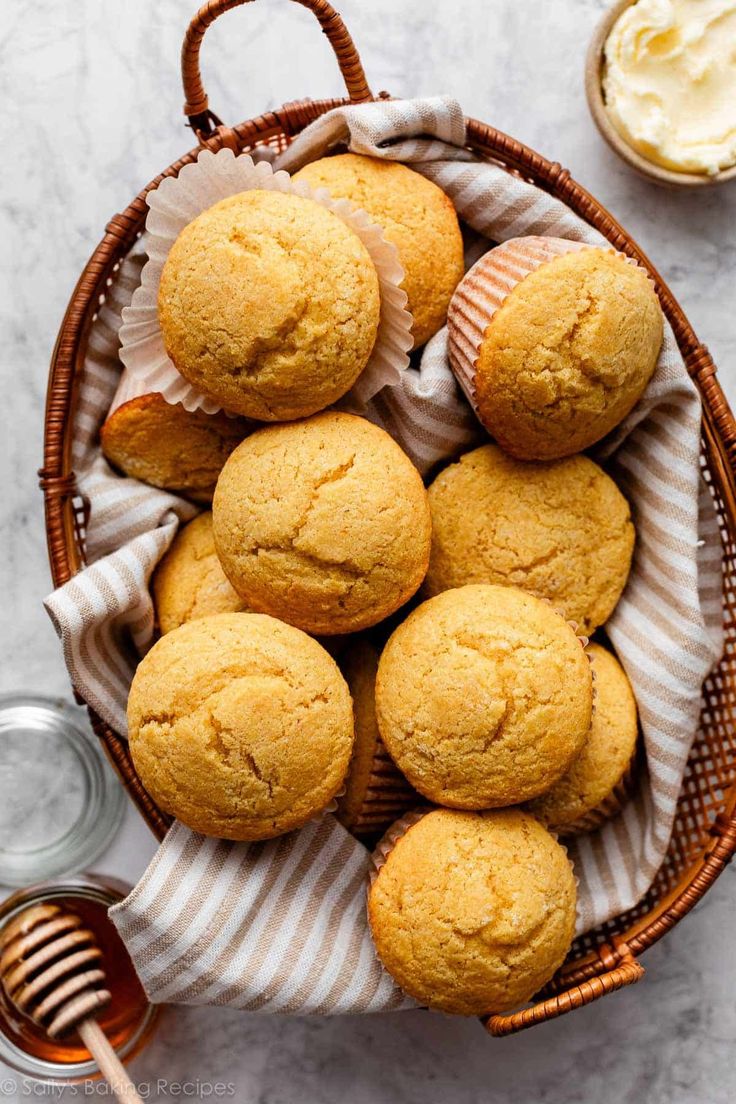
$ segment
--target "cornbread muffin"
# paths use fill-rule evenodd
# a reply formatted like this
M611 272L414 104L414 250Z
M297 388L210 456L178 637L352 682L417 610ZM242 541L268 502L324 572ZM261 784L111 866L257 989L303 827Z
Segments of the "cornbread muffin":
M380 658L376 687L376 706L379 729L386 748L410 783L431 801L451 807L477 809L515 804L538 796L564 774L583 745L592 720L592 678L586 654L570 625L547 603L514 587L470 584L441 594L418 606L391 636Z
M457 215L450 199L438 186L403 164L349 153L320 159L308 165L295 175L294 180L305 180L313 189L326 188L333 197L348 199L367 212L372 219L384 229L386 239L396 245L405 276L402 285L408 296L408 307L414 319L412 329L415 346L422 345L444 325L451 295L463 275L463 243Z
M200 502L211 501L218 475L229 454L246 435L250 427L243 419L227 417L224 413L212 415L199 411L189 412L180 404L170 404L158 392L134 398L122 404L109 415L100 432L101 449L108 461L128 476L157 487L175 492Z
M156 617L161 634L166 634L186 622L211 614L243 611L245 606L225 576L215 550L211 511L206 511L192 520L177 533L171 546L154 573L152 587Z
M375 948L382 963L403 990L428 1007L463 1015L481 1015L508 1011L530 999L553 975L566 956L574 934L576 911L576 884L565 849L532 817L520 810L508 809L480 814L439 809L428 813L406 830L393 845L369 892L368 915Z
M630 571L635 535L628 504L609 475L583 454L552 462L531 463L514 460L496 446L488 444L468 453L438 475L428 490L432 519L432 549L424 589L428 596L469 583L511 584L549 601L586 635L608 620L624 588Z
M169 253L161 277L158 306L164 345L176 368L190 383L231 411L264 421L293 420L331 405L351 387L369 360L378 330L380 304L378 277L369 253L357 235L333 213L309 199L279 192L253 190L224 199L198 216L180 234Z
M348 685L353 702L355 742L343 793L338 799L336 816L352 834L361 837L381 834L394 821L409 809L423 802L398 770L383 746L378 729L375 708L375 684L379 654L376 648L367 640L357 639L339 659L339 664Z
M590 644L589 649L596 695L592 724L582 749L567 772L547 792L530 804L530 810L554 831L563 834L592 830L619 811L627 797L634 763L638 732L636 701L628 679L616 657L600 645Z
M388 434L363 418L331 411L300 422L260 429L232 454L220 475L213 503L215 545L224 571L248 607L272 614L309 632L330 635L355 631L377 623L404 603L419 587L428 565L431 524L427 496L419 474L405 454Z
M350 692L335 663L316 641L294 628L269 617L250 613L221 613L188 622L159 639L137 668L128 699L128 723L131 754L140 778L156 804L195 831L236 841L271 838L300 826L327 806L343 783L352 750L353 726Z
M552 459L580 452L604 437L629 413L643 393L655 367L663 336L663 316L654 288L644 270L613 251L562 242L559 248L569 250L555 255L555 240L530 238L507 242L483 256L465 277L454 296L449 313L451 362L482 423L504 450L521 459Z

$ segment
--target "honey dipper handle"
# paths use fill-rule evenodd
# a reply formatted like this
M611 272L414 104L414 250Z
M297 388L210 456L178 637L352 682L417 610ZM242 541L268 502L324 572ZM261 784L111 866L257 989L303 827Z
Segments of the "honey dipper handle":
M141 1099L126 1070L100 1026L92 1017L79 1023L77 1030L83 1042L96 1061L101 1072L111 1086L116 1099L127 1104L142 1104Z

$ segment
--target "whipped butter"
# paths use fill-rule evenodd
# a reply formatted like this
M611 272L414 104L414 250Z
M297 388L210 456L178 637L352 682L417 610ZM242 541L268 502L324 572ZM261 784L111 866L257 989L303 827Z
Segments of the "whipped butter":
M639 0L623 12L609 33L604 52L603 90L608 114L621 136L644 157L674 171L713 174L736 163L736 0Z

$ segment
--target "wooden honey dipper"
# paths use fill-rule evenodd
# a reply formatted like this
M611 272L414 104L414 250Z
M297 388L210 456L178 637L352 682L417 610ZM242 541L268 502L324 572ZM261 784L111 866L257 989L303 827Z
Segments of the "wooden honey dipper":
M95 1017L111 1001L111 993L106 989L101 950L92 931L85 927L80 917L53 904L32 905L20 913L0 932L0 981L9 1000L21 1013L43 1028L53 1040L76 1030L119 1100L140 1104L140 1099L125 1069Z

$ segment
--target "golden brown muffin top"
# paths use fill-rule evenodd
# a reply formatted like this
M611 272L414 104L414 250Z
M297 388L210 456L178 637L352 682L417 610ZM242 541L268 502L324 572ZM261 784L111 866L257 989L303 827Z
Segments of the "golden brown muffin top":
M250 424L240 418L231 418L222 413L211 415L200 410L189 412L180 404L169 404L159 392L132 398L120 406L107 418L100 431L102 451L106 458L128 476L157 487L179 493L197 501L211 502L215 484L225 460L250 429Z
M595 707L590 729L584 745L567 772L547 792L530 804L530 810L554 831L564 832L599 806L622 780L634 758L638 733L637 708L633 692L626 674L615 656L600 645L591 642L588 648L594 677Z
M508 809L479 814L441 809L430 812L406 831L393 846L369 893L369 919L376 950L384 966L406 992L429 1007L467 1016L507 1011L525 1002L551 977L564 960L575 930L576 885L566 852L534 818L519 810Z
M413 786L431 801L452 807L478 809L514 804L538 795L561 777L583 745L592 719L592 681L588 659L572 628L550 605L512 586L469 585L442 593L421 604L393 633L380 658L376 688L376 705L380 733L387 749Z
M368 362L377 335L380 306L378 277L368 251L357 235L334 214L308 198L278 192L253 190L224 199L198 216L184 228L170 250L160 279L159 317L166 350L178 370L190 383L231 411L264 421L296 419L332 404L350 388Z
M219 479L213 503L214 535L218 553L228 579L250 608L267 612L311 632L329 635L366 628L392 613L414 593L423 579L428 564L431 525L426 492L416 469L391 436L365 419L342 413L327 412L300 422L265 428L253 434L230 458Z
M313 638L273 618L253 613L223 613L188 622L161 638L142 660L133 679L128 704L129 749L142 782L155 802L193 830L228 839L266 839L297 828L324 809L341 787L352 751L353 723L350 693L334 661Z
M215 550L211 511L205 511L178 531L168 551L160 562L153 576L152 589L158 625L162 636L186 622L211 614L242 611L246 608L224 574Z
M324 187L335 197L348 199L367 212L372 219L384 229L386 238L396 246L405 275L402 285L408 296L408 308L413 316L413 333L415 346L422 345L444 325L451 296L463 274L463 242L456 212L450 199L437 185L403 164L351 153L346 153L320 159L306 166L295 175L294 180L304 180L314 189Z
M522 459L551 459L580 452L602 438L628 414L642 394L654 370L663 337L663 315L654 289L645 271L608 250L593 248L561 255L542 265L519 281L492 318L481 343L475 377L476 401L481 419L503 449Z
M428 490L433 527L430 563L423 590L429 595L470 583L513 584L549 601L587 635L609 619L629 576L635 536L628 503L613 481L596 463L582 455L551 462L524 462L513 459L491 443L467 453L438 475Z

